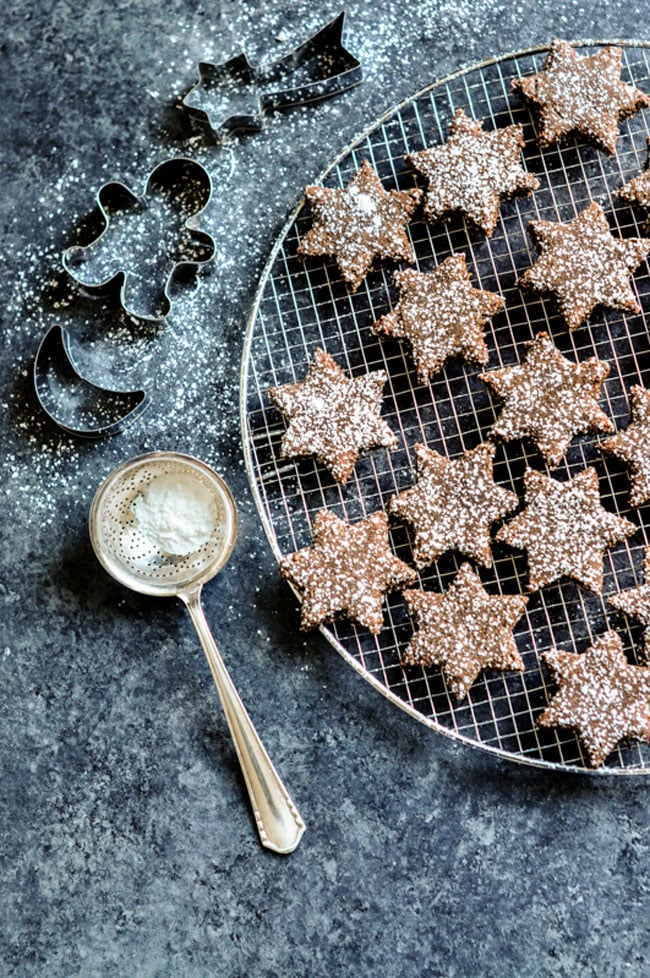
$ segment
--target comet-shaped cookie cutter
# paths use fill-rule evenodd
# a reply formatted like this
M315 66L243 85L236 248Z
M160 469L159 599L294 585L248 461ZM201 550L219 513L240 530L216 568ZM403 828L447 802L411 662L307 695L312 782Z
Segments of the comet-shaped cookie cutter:
M78 286L89 292L103 293L118 283L121 306L128 315L147 322L162 322L171 311L172 303L169 290L180 268L199 270L213 258L217 247L211 235L197 228L198 219L209 203L212 193L212 178L200 163L185 157L175 157L157 165L148 176L143 195L138 195L121 181L112 181L103 185L95 196L104 226L97 237L88 245L68 248L63 255L63 267Z
M206 125L220 138L238 129L261 131L264 126L263 112L319 101L341 93L357 85L362 79L362 64L344 47L342 38L345 15L343 11L337 17L282 58L257 66L252 65L244 52L219 65L206 62L198 63L199 80L181 100L181 104L193 118Z
M62 327L55 323L43 336L34 360L33 379L36 397L43 410L56 425L68 433L85 438L97 438L117 434L139 419L150 404L150 398L144 390L124 391L113 391L99 386L86 379L76 367L71 349L70 334Z

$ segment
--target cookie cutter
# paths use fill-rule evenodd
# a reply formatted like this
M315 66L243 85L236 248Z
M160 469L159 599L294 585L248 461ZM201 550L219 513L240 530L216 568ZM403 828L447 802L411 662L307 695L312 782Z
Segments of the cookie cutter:
M181 100L181 105L194 118L209 128L220 138L240 129L259 131L264 128L264 112L314 102L337 95L359 84L362 79L362 63L343 46L344 10L330 22L282 58L258 66L252 65L244 52L218 65L207 62L197 63L199 79Z
M76 366L72 352L70 335L61 325L55 324L44 334L37 351L33 366L33 382L37 399L42 409L55 424L69 434L87 438L98 438L119 433L139 419L151 403L149 396L144 390L114 391L98 386L83 376Z
M198 221L212 196L212 181L208 172L201 164L187 157L176 157L158 164L147 177L143 194L138 195L121 181L111 181L102 186L95 197L104 229L87 245L70 247L63 254L63 267L79 288L88 292L102 294L119 284L120 303L126 314L142 321L160 323L169 315L172 305L170 290L181 269L198 273L215 255L216 245L212 235L198 229ZM140 226L134 231L134 221Z

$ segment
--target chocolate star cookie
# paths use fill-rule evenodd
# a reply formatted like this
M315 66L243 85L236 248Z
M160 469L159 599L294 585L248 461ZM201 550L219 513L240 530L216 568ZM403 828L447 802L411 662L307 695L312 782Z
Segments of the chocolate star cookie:
M377 635L383 624L382 603L386 592L402 585L414 583L417 575L414 570L397 558L390 549L387 517L384 512L377 512L355 524L348 524L326 509L316 515L313 526L313 541L311 545L284 557L280 564L281 575L290 581L302 592L301 627L306 630L331 620L339 614L349 617Z
M613 631L608 631L599 637L584 654L576 654L556 648L543 655L559 686L559 690L538 720L539 725L548 727L555 726L572 728L577 732L587 752L592 766L599 767L622 738L633 737L650 740L650 667L631 665L624 656L620 637Z
M270 388L266 394L290 422L281 444L282 457L314 455L332 474L339 482L346 482L361 452L381 446L393 449L397 443L396 437L380 416L382 393L387 377L384 371L375 371L350 379L329 354L317 348L304 381Z
M421 273L410 269L395 272L393 278L401 299L392 311L375 322L372 331L407 340L410 345L419 380L422 384L441 369L448 358L458 355L471 362L487 364L488 352L483 333L484 323L504 307L504 299L498 294L472 287L470 275L464 255L453 255L429 273Z
M511 89L520 94L536 110L539 121L538 143L545 147L570 133L581 134L601 149L611 154L615 151L621 120L650 105L650 100L643 92L621 81L621 48L609 46L592 55L581 56L567 42L558 39L552 42L543 70L537 74L513 80Z
M499 531L496 540L527 552L529 572L528 591L534 591L566 575L598 593L602 590L604 550L636 532L637 528L634 524L604 509L601 504L596 470L588 467L568 482L561 483L540 472L528 468L524 477L526 507Z
M449 137L446 143L408 155L405 160L428 181L424 205L424 216L428 222L433 223L453 211L460 211L475 225L490 236L496 226L502 201L520 194L527 194L539 188L539 181L520 166L519 159L524 142L522 126L514 125L486 132L481 121L474 121L460 108L454 116Z
M650 251L650 238L614 238L604 212L597 202L593 202L569 223L539 221L529 222L529 232L539 256L534 265L525 271L519 281L519 286L538 292L548 292L555 296L559 312L571 330L581 325L598 305L638 313L640 309L629 282L630 275Z
M631 422L626 429L603 442L600 446L605 453L610 454L628 463L631 487L629 496L630 506L640 506L650 501L650 392L638 385L633 385L630 390L631 396Z
M525 609L527 598L520 595L491 595L484 588L478 575L467 562L461 567L449 590L443 594L430 593L422 590L405 590L404 596L408 609L414 617L417 630L402 656L402 665L439 665L453 694L458 700L462 700L482 670L491 669L523 671L525 667L517 649L512 630Z
M529 437L534 441L547 464L554 467L559 464L574 435L591 431L609 432L614 430L613 423L598 406L600 387L610 370L609 365L595 358L579 363L573 363L562 355L545 332L540 332L527 346L526 358L521 364L484 373L481 377L498 397L505 401L502 411L491 433L507 441L518 438Z
M335 256L342 277L351 291L355 291L371 267L375 257L413 262L415 258L410 242L404 230L421 197L421 191L416 189L405 191L386 191L370 163L365 160L351 182L342 190L309 185L304 192L313 216L313 226L303 239L297 250L299 257L319 255Z
M644 552L643 571L644 583L634 588L631 588L614 595L608 599L610 604L618 610L639 621L644 627L642 643L642 648L646 661L650 656L650 547L646 547Z
M493 482L493 460L495 449L493 445L485 443L452 461L420 444L415 446L417 481L414 486L392 497L388 508L390 513L407 521L415 530L414 557L417 567L427 566L448 550L456 550L485 566L491 566L490 535L491 524L516 508L518 501L517 495L502 488Z
M650 138L647 139L648 155L645 165L644 170L632 179L617 191L617 195L628 203L636 204L644 210L646 215L646 224L644 230L650 229Z

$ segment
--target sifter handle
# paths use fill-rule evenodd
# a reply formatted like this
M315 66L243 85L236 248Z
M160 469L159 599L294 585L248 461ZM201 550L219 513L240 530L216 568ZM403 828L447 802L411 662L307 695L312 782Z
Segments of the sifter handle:
M236 750L252 806L262 845L278 853L287 854L295 850L305 830L305 825L293 802L268 756L264 747L228 673L213 637L204 614L198 591L180 595L188 609L205 653L224 711Z

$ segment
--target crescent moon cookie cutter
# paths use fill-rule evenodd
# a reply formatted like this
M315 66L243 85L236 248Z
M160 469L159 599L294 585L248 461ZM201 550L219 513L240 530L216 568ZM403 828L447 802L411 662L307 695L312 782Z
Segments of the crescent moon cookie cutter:
M99 438L117 434L138 420L150 405L149 395L143 390L119 391L110 390L99 386L83 376L77 368L71 346L70 333L56 323L44 334L37 351L33 366L33 382L37 399L45 414L59 427L70 434L86 438Z
M182 98L180 105L197 121L211 130L219 140L239 129L258 131L264 129L264 114L274 110L316 102L347 91L362 81L363 73L360 61L346 49L343 43L345 12L341 11L333 20L279 59L254 66L243 52L222 63L198 62L199 79Z
M115 180L104 184L95 195L104 229L89 243L68 248L62 255L63 267L76 285L87 293L104 294L119 283L120 305L126 314L139 320L157 323L164 321L172 309L171 287L180 270L201 272L215 255L216 245L212 236L198 227L200 218L211 199L213 187L210 174L199 162L186 157L175 157L158 164L147 177L143 194L137 194L123 182Z

